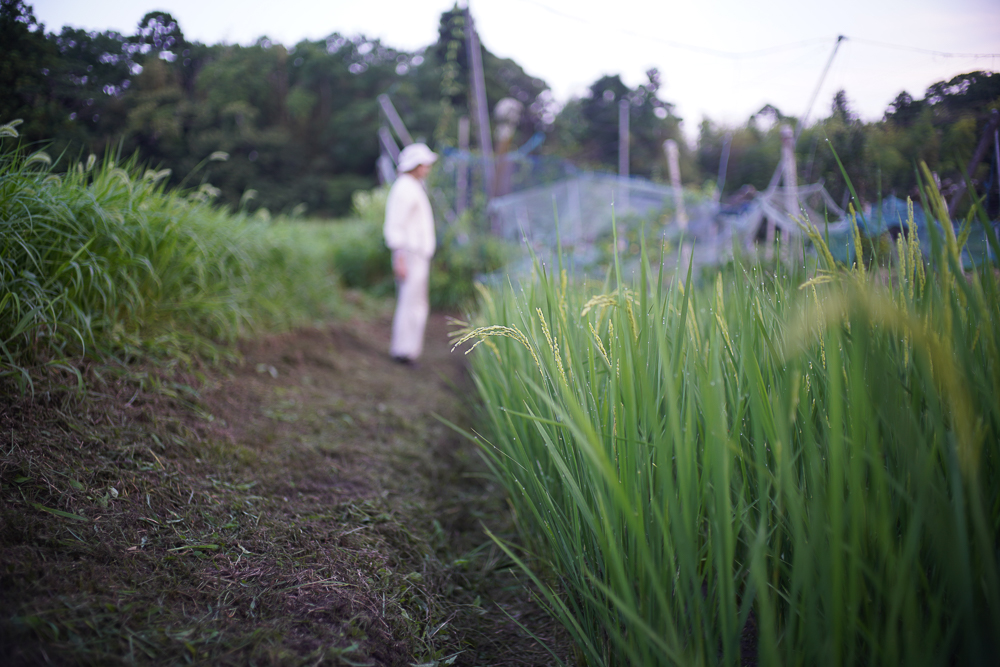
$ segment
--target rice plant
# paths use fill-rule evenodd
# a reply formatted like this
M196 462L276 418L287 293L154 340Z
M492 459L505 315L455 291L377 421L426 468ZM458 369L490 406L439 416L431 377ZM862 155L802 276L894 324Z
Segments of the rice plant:
M14 376L24 389L30 382L30 367L51 366L70 368L69 359L89 354L116 355L123 359L145 355L181 357L212 350L215 342L229 341L253 329L282 326L325 312L336 303L338 293L330 261L331 233L304 225L274 224L214 206L211 185L183 192L166 192L162 182L168 172L145 169L134 160L90 157L60 173L54 172L51 158L43 152L27 154L19 147L0 146L0 376ZM1 127L0 141L16 139L15 123Z
M1000 652L1000 589L997 533L1000 517L1000 297L993 267L965 273L959 264L962 236L954 234L939 193L930 186L925 199L946 224L928 265L914 233L899 238L893 274L835 265L818 229L806 223L820 261L810 276L766 276L759 266L737 267L734 280L715 279L696 289L690 270L667 285L645 259L639 276L625 282L618 267L604 287L574 285L559 268L538 267L538 277L517 292L485 293L475 325L457 332L457 344L477 342L472 364L487 427L474 437L508 491L529 551L507 550L542 587L548 606L572 634L587 665L746 664L991 664Z

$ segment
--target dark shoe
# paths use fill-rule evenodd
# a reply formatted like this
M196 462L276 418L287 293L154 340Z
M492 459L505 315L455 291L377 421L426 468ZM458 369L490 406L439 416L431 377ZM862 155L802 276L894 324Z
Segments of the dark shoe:
M415 365L415 361L409 357L399 356L394 356L391 357L393 361L399 364L404 365L411 366Z

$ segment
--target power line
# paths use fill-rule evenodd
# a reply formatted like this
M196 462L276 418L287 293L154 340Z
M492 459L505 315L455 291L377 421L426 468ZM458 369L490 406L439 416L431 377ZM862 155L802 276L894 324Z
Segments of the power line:
M829 42L828 38L812 38L784 45L744 52L732 52L675 41L626 29L609 28L615 32L659 43L683 50L737 60L760 57L784 51L797 49L820 42ZM599 24L589 19L563 12L535 0L518 0L523 3L532 5L557 16L600 28L604 30L609 30L608 26Z
M818 43L828 43L833 37L820 37L803 40L773 47L741 52L721 50L677 41L626 29L616 28L597 23L589 19L564 12L536 0L519 0L520 2L531 5L557 16L622 34L666 45L682 50L736 60L750 59L798 49ZM910 51L951 58L999 58L1000 53L956 53L899 45L846 36L844 38L858 43L898 50Z
M852 37L851 40L857 43L898 50L909 51L951 58L995 58L1000 57L1000 53L961 53L947 52L902 45L898 45L860 38L856 38Z

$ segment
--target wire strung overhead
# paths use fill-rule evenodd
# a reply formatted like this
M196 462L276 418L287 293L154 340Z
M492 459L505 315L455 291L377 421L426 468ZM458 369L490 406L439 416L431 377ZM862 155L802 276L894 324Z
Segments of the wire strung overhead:
M739 52L716 49L672 40L627 29L611 27L604 23L598 23L586 18L561 11L536 0L519 0L520 2L534 6L557 16L600 28L601 29L665 45L681 50L735 60L744 60L762 57L799 49L819 43L829 43L834 36L812 38L767 48ZM857 43L889 49L922 53L947 58L1000 58L1000 53L964 53L948 52L916 47L906 46L847 36L837 36L841 39L848 39Z

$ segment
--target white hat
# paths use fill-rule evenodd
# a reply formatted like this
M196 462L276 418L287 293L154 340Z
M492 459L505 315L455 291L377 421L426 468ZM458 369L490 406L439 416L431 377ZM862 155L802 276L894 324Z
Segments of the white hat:
M421 165L431 165L437 160L438 156L423 143L416 143L407 146L400 151L398 162L398 173L405 173L410 171Z

